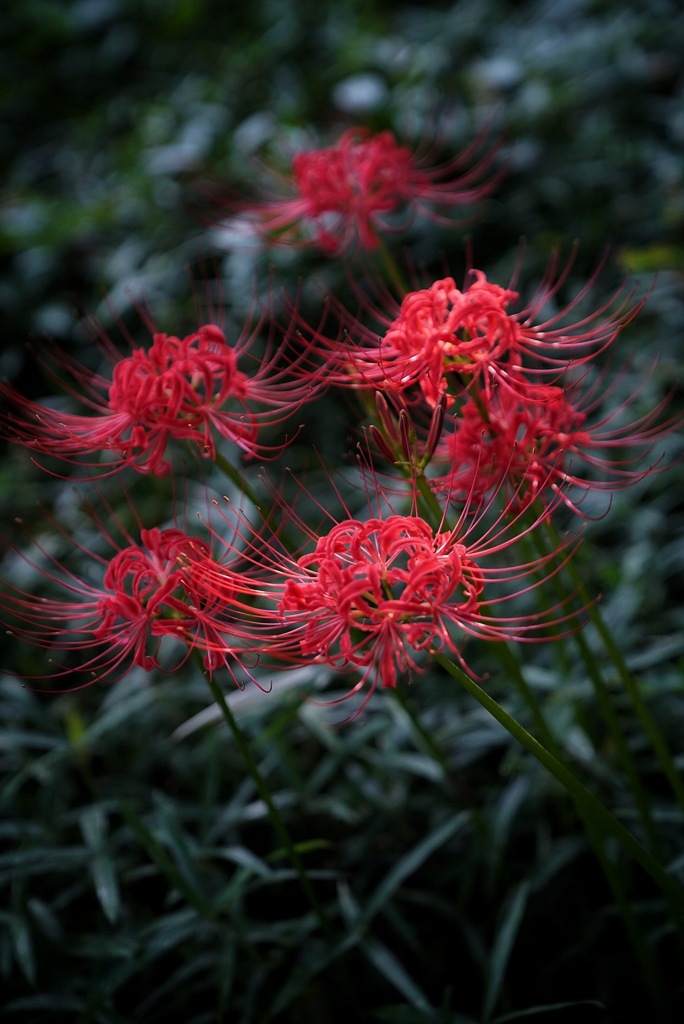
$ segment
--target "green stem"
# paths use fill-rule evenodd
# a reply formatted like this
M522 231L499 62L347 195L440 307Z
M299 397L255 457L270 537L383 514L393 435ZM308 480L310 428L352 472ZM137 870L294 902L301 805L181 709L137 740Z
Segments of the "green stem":
M664 857L664 850L661 838L656 827L648 797L640 778L639 773L622 728L612 703L608 687L602 676L600 669L583 633L579 630L575 630L572 635L573 641L577 647L588 675L592 683L598 704L616 753L618 761L626 775L649 845L654 854L662 861ZM549 556L551 550L545 545L542 531L534 530L533 538L538 554L545 558ZM551 579L557 596L561 602L567 597L563 589L558 573L551 573ZM584 603L589 604L589 596L585 594ZM556 551L560 539L556 538Z
M246 497L259 509L260 502L255 492L238 469L227 459L220 452L216 451L214 458L214 462L218 467L238 488L242 494Z
M620 679L629 696L638 718L651 743L662 768L682 809L684 809L684 782L675 764L671 753L655 721L651 715L641 695L639 684L630 671L622 654L596 603L591 598L576 566L570 560L565 566L580 599L586 607L586 611L617 671ZM552 523L548 522L547 528L552 544L559 544L559 537Z
M546 746L557 754L557 745L550 728L547 723L539 704L520 667L517 659L506 642L502 642L493 645L505 670L513 681L531 712L539 735Z
M238 724L220 687L213 678L203 671L212 694L244 760L247 769L266 808L274 830L288 856L306 896L310 903L323 933L327 939L331 940L331 931L326 915L314 892L302 861L279 811L273 799L268 785L259 768L250 746Z
M377 240L377 246L376 251L379 255L382 266L387 278L395 289L399 298L403 297L408 290L408 286L401 273L397 263L390 251L385 242L380 236L376 236Z
M427 513L426 520L432 518L434 528L438 528L443 525L445 529L449 529L445 514L424 473L420 472L416 474L416 482L422 498L424 502Z
M448 778L449 768L447 760L443 752L435 741L431 731L422 724L411 703L399 688L395 688L391 690L392 696L401 707L407 716L416 734L432 758L441 768L444 778Z
M435 660L473 696L507 731L516 740L550 772L572 797L581 815L598 835L611 836L637 861L669 898L677 913L684 918L684 890L664 869L658 861L604 806L558 758L547 749L483 689L462 670L441 653L433 652Z
M578 813L582 819L587 837L601 866L637 955L642 965L655 1005L661 1002L662 987L658 979L658 970L652 954L635 919L631 904L627 896L619 867L612 862L605 848L604 839L593 820L585 814L583 808L577 803ZM506 643L497 643L495 647L503 666L531 711L537 731L548 751L561 763L565 764L564 753L547 724L540 706L519 665L516 656Z

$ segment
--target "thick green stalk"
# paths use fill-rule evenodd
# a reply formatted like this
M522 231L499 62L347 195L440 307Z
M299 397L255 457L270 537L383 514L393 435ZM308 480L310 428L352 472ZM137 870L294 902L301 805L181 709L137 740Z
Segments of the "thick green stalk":
M626 894L620 870L612 861L605 848L604 836L597 830L594 820L586 816L580 804L575 804L582 819L587 837L601 866L637 955L641 963L654 1000L654 1005L659 1005L661 988L658 978L658 972L652 954L636 921L630 901ZM539 704L520 667L514 653L506 643L497 643L495 647L504 668L532 713L538 734L549 752L561 763L567 767L564 753L549 728Z
M570 559L566 566L566 570L581 601L585 604L587 613L613 663L626 692L629 696L635 711L644 731L648 737L681 808L684 809L684 782L667 745L641 694L639 684L627 666L625 659L604 619L596 602L592 600L577 568ZM552 523L548 522L546 528L552 544L558 544L559 537Z
M604 680L595 657L589 646L583 633L579 629L572 632L572 640L578 649L589 678L592 683L598 704L616 753L617 759L626 775L635 804L651 850L662 861L664 857L663 843L654 821L649 800L617 715L613 706L608 688ZM538 554L545 558L551 553L545 544L542 530L535 530L532 535ZM560 602L567 598L557 572L548 574ZM590 603L588 596L585 592L585 605ZM556 550L560 539L556 537Z
M539 735L548 749L556 751L556 741L530 686L524 676L517 659L506 642L494 644L495 651L498 655L504 669L512 680L531 712Z
M612 836L652 878L669 899L672 906L684 922L684 889L667 872L653 855L644 847L553 753L546 748L483 689L460 668L439 652L432 652L435 660L473 696L506 730L516 740L550 772L571 796L584 820L601 836Z

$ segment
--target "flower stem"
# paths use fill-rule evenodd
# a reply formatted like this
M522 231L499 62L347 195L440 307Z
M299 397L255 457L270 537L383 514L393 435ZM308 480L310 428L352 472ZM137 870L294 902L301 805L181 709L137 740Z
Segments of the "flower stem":
M524 676L517 659L509 646L505 641L494 645L503 667L517 688L523 699L531 711L537 731L547 748L557 752L557 746L556 741L530 686Z
M627 666L625 659L604 619L596 602L592 601L582 578L576 566L570 560L566 567L580 600L585 604L587 614L603 643L605 649L612 661L644 731L648 737L681 808L684 809L684 782L675 764L671 753L641 694L639 684ZM558 535L552 523L548 522L546 526L552 544L558 543Z
M605 848L603 837L592 818L587 816L583 807L576 801L577 812L582 819L587 837L600 864L635 950L644 970L645 977L650 986L655 1006L661 1002L662 987L658 979L657 965L640 929L635 919L630 901L625 892L624 882L618 866L612 861ZM514 653L506 643L495 644L503 666L531 711L537 731L547 749L560 763L565 764L564 752L552 734L537 700L522 671ZM651 848L655 854L663 854L659 843L652 843ZM648 831L649 841L653 837ZM680 930L684 930L684 919Z
M545 747L484 690L460 668L439 652L432 652L435 660L473 696L506 730L516 740L549 771L571 796L583 818L599 836L612 836L646 871L669 899L673 907L684 922L684 889L667 872L653 855L644 847L553 753Z
M572 638L578 649L588 676L593 686L598 706L602 715L619 761L629 784L650 849L662 861L665 856L662 841L655 824L648 796L644 788L622 727L612 703L609 690L600 669L583 633L579 629L572 632ZM543 532L537 530L532 533L537 552L546 559L550 553L544 542ZM550 577L556 593L561 601L566 597L558 573L550 573ZM591 602L586 591L583 596L584 606L588 613Z
M274 801L268 785L260 770L247 740L232 712L220 687L212 677L203 671L214 698L242 756L250 776L266 808L274 830L287 854L324 935L331 940L331 929L325 913L314 891L296 847L291 838L286 825Z
M403 297L408 290L407 285L400 271L397 263L384 240L380 236L376 236L377 245L376 250L380 258L380 261L387 278L395 289L399 297Z
M218 467L238 488L242 494L259 509L260 502L255 492L239 470L227 459L217 451L214 456L214 462Z

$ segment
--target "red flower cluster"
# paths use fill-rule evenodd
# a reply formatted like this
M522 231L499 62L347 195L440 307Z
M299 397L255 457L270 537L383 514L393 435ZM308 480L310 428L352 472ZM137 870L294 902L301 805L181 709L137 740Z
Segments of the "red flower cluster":
M481 270L471 270L469 282L461 291L451 276L406 293L399 301L382 290L377 305L362 296L362 316L353 316L340 306L333 307L341 327L331 335L300 322L300 331L309 335L312 346L329 365L328 376L337 386L379 390L415 401L415 395L433 406L442 394L450 405L467 391L482 393L486 399L498 384L524 395L528 385L524 374L533 372L538 380L555 381L572 366L578 366L597 356L614 342L623 328L636 316L643 302L630 303L630 294L623 287L606 303L573 323L570 316L589 288L588 284L564 307L544 319L544 309L552 305L569 271L570 262L558 274L554 263L529 304L517 312L508 308L520 298L514 289L489 282Z
M214 541L224 544L229 556L229 566L214 558L188 559L186 578L209 593L211 602L230 620L217 631L228 630L243 653L291 666L322 663L339 673L358 674L348 693L358 693L367 687L366 699L377 685L395 688L401 675L424 672L426 653L448 650L469 673L463 650L467 637L535 641L558 635L560 625L575 617L562 604L526 613L506 614L506 606L540 585L540 580L556 572L567 556L572 542L544 557L518 562L506 558L522 537L535 528L550 509L547 504L539 518L526 521L509 505L497 512L491 499L475 500L462 510L455 525L434 527L415 510L406 515L394 512L376 477L367 479L376 513L367 518L346 517L338 519L326 512L332 526L326 531L314 531L276 494L285 521L307 535L309 552L294 555L275 534L254 529L246 517L235 510L239 523L232 542L222 541L223 530L214 532Z
M511 502L525 503L544 496L544 488L552 489L568 507L579 513L577 491L581 497L590 491L612 491L629 486L654 471L655 465L643 466L643 456L678 423L677 419L661 420L667 399L631 422L625 413L640 395L635 391L628 400L601 412L607 389L602 374L592 388L585 388L583 379L564 387L539 383L521 375L515 392L506 387L495 387L486 402L469 395L452 421L452 429L445 431L434 452L432 486L451 495L483 495L504 486Z
M249 457L268 457L281 451L287 442L273 447L260 442L261 430L283 423L323 388L323 372L307 368L305 375L298 371L308 362L306 353L287 332L279 345L274 345L272 336L260 361L249 351L260 335L261 322L254 328L246 328L232 346L219 326L208 323L184 338L154 332L149 348L135 348L131 354L115 361L110 379L93 374L62 353L59 361L74 381L69 393L91 408L91 414L69 413L28 400L9 386L0 382L0 395L8 405L0 414L0 425L5 436L40 454L87 466L93 476L106 476L130 465L139 472L165 476L172 470L166 454L171 440L190 442L206 458L215 459L217 437L230 441ZM107 340L106 352L110 359L115 347ZM251 372L238 368L248 360ZM111 457L103 466L102 457Z
M460 291L451 277L436 281L427 288L410 292L403 298L398 315L389 326L379 345L353 353L351 359L354 369L364 380L384 390L404 390L417 383L427 401L433 406L441 394L446 393L450 374L477 381L487 388L502 368L519 358L525 339L524 331L516 319L507 312L508 304L518 299L517 293L488 282L483 272L475 271L473 283L464 291Z
M578 513L577 492L612 491L637 481L655 468L638 461L681 420L662 420L667 398L645 413L629 416L640 397L640 388L618 403L604 371L595 372L591 364L613 344L642 307L643 300L632 301L632 291L623 285L602 305L578 316L574 314L595 282L595 276L563 307L555 300L569 274L571 260L560 268L553 262L529 304L516 312L517 291L488 281L482 270L471 270L467 285L461 290L451 276L406 293L400 301L379 289L377 300L362 302L360 316L336 306L340 328L328 334L325 323L313 329L300 321L299 329L328 368L328 377L335 385L375 394L378 417L368 431L381 455L408 473L428 474L434 492L460 503L504 489L509 503L529 503L547 488Z
M43 547L39 548L51 569L34 565L50 584L58 584L70 595L67 599L37 596L6 582L0 601L0 607L13 636L48 649L54 669L40 678L51 679L87 675L85 686L98 679L117 680L132 668L177 670L196 646L204 652L205 665L210 671L224 665L233 673L234 653L220 623L216 598L189 582L182 565L209 557L208 545L176 528L162 529L141 529L139 543L132 538L109 559L92 550L77 546L90 565L100 565L103 570L101 584L91 584L57 561ZM169 664L160 657L163 639L182 643L182 654ZM67 663L75 652L87 657L76 665ZM102 529L110 543L111 533Z
M416 667L412 651L455 647L446 625L450 623L466 624L479 620L484 578L465 547L447 533L435 534L426 521L417 516L390 515L386 520L344 520L318 539L313 553L298 558L299 578L287 578L277 611L288 624L295 624L302 656L320 659L343 670L359 669L363 677L374 670L385 686L396 687L398 673L404 673Z
M297 245L315 245L331 256L347 254L355 249L374 250L383 234L405 229L418 213L436 220L452 220L456 211L490 194L501 175L493 170L496 148L483 148L483 139L478 137L458 156L446 162L435 164L433 152L413 152L407 147L399 144L391 130L373 134L364 128L357 127L347 130L334 145L294 154L291 175L284 177L284 184L289 194L281 198L272 198L273 186L266 198L252 202L236 199L222 191L218 199L219 208L248 215L264 236L280 244Z
M343 511L335 517L324 499L302 491L328 524L316 530L266 481L271 504L257 530L242 511L235 511L201 540L175 528L140 529L139 540L128 536L109 560L80 546L82 558L102 567L101 584L90 583L49 557L48 580L65 588L69 598L35 597L9 583L0 599L0 610L16 635L62 656L86 653L80 670L95 678L124 673L128 667L162 668L161 643L182 642L181 664L192 651L201 651L207 672L225 667L234 679L254 678L245 663L275 669L316 663L353 676L350 693L397 686L400 676L423 672L430 652L446 652L468 672L464 649L467 639L537 641L578 624L570 600L530 605L527 597L570 557L573 541L539 557L520 556L515 547L561 504L579 512L575 491L615 490L648 474L635 460L681 420L660 421L667 401L629 420L640 392L604 411L612 390L590 362L610 347L642 306L624 286L589 313L578 313L596 278L564 305L560 300L573 260L561 266L554 260L529 303L521 308L514 282L501 287L473 268L461 286L448 275L392 297L384 286L361 302L358 316L329 301L339 320L335 330L309 326L294 305L282 330L269 320L261 358L253 355L267 318L245 328L233 343L211 322L183 338L153 331L151 343L122 356L105 337L101 346L113 364L110 376L92 373L65 355L58 357L72 382L67 389L90 413L68 413L24 399L6 384L0 385L7 407L0 415L3 433L32 451L90 468L92 476L107 476L125 467L160 476L170 473L169 445L180 441L228 467L219 450L222 439L249 457L279 454L287 443L268 446L262 431L281 424L331 383L373 396L377 417L367 432L381 454L401 471L383 480L361 459L366 509L352 511L327 477ZM352 129L334 146L296 155L290 184L295 195L250 208L265 230L292 244L313 240L330 254L376 247L380 234L421 212L435 217L487 192L493 181L481 182L494 157L490 150L461 174L478 147L439 167L397 143L392 133ZM73 669L61 663L51 675L64 679Z
M558 627L573 616L561 605L530 613L505 614L506 605L540 585L538 571L555 559L554 573L568 551L510 565L502 557L539 522L524 524L510 507L492 515L493 504L474 500L450 529L445 522L435 529L418 513L396 514L387 503L377 479L372 479L376 503L387 507L384 516L332 518L329 531L318 533L305 525L277 494L284 521L304 531L312 550L295 556L268 528L254 529L243 513L234 511L230 541L224 529L209 528L205 541L177 529L141 529L139 539L118 547L111 559L80 546L80 554L103 569L100 584L76 575L41 548L51 567L38 569L51 585L62 586L68 598L37 597L7 583L0 597L0 609L11 632L22 640L45 647L59 663L41 678L66 678L86 674L89 682L117 679L131 668L176 670L194 650L201 651L207 671L225 668L238 684L255 677L246 664L267 670L321 663L340 673L359 673L349 693L367 692L364 702L376 686L395 687L401 675L424 671L426 653L448 650L468 672L463 650L466 638L543 640L558 633ZM169 662L176 641L183 645L182 654ZM70 654L87 655L76 667L68 661ZM108 542L113 544L109 530L97 522ZM172 648L163 659L163 641Z

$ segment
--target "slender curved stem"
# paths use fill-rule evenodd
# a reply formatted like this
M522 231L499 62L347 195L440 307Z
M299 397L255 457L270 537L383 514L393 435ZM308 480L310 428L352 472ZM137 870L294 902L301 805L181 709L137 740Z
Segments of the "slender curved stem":
M652 953L637 922L629 899L626 893L619 866L614 863L605 848L604 837L591 817L587 816L579 802L575 801L578 813L582 819L588 840L600 864L635 950L643 967L645 978L648 982L655 1005L660 1005L662 988L658 976L658 969ZM506 643L497 643L495 647L505 670L532 713L538 735L547 749L560 763L565 764L565 755L548 725L537 700L525 677L514 653ZM656 855L662 852L659 845L651 843L651 848ZM684 918L682 918L682 930L684 930Z
M260 770L247 740L232 712L220 686L203 670L212 694L243 758L248 771L266 808L273 828L287 854L307 898L316 916L322 932L329 941L331 938L331 929L325 913L313 889L305 868L282 817L274 801L268 785Z
M403 296L408 290L407 285L400 271L397 263L385 242L380 236L377 236L377 251L384 271L388 279L396 290L398 296Z
M214 463L238 488L242 494L258 508L261 505L259 499L255 492L239 470L226 458L217 451L214 457Z
M655 824L649 800L627 741L623 728L613 705L608 687L604 679L599 665L582 631L576 629L572 634L572 639L578 650L588 676L593 686L598 707L602 715L613 745L617 759L625 774L650 848L659 860L663 861L664 853L663 842ZM545 543L543 531L535 530L531 540L538 554L546 559L553 553ZM560 602L566 600L567 596L558 573L550 572L549 579ZM584 603L588 614L589 597L585 590Z
M652 745L664 773L669 782L681 808L684 809L684 781L675 764L671 753L641 694L639 684L627 666L625 659L604 619L596 602L591 600L590 596L578 570L571 560L567 564L566 569L580 599L586 606L587 614L613 663L626 692L629 696L637 716ZM552 545L558 542L558 535L553 524L549 522L546 526Z
M667 872L653 855L643 846L555 755L545 747L484 690L460 668L439 652L433 652L434 659L474 697L506 730L516 740L549 771L572 797L585 821L600 835L613 837L643 868L667 896L678 914L684 919L684 889Z

